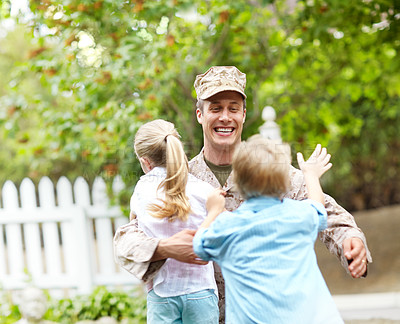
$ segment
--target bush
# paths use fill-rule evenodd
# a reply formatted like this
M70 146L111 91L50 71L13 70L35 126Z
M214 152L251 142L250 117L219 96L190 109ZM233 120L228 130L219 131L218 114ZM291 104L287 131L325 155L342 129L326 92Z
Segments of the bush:
M9 324L14 323L21 317L18 307L12 303L11 296L11 294L7 294L3 292L0 289L0 323L5 324Z
M76 296L76 297L58 300L50 298L48 310L43 319L60 323L70 324L82 320L96 320L104 316L110 316L119 321L124 320L124 323L131 324L142 324L146 323L146 300L145 295L137 291L128 292L120 291L109 291L106 287L98 287L89 295ZM0 298L1 302L0 323L5 324L10 324L20 319L21 315L18 309L18 306L13 304L9 294L3 294Z

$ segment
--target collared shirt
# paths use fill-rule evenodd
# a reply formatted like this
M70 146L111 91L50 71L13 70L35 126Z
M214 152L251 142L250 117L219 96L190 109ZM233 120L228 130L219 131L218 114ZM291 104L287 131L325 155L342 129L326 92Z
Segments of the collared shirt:
M309 200L299 201L262 196L245 201L237 210L220 214L208 229L199 229L194 238L193 245L195 253L206 261L215 261L220 265L226 284L226 323L258 323L285 324L290 323L309 324L330 323L334 324L343 323L319 269L317 264L314 246L318 231L325 229L327 225L326 211L322 204Z
M150 215L148 211L149 206L153 204L160 205L165 198L164 190L158 188L160 184L167 176L166 168L156 167L139 179L131 199L131 211L137 216L138 226L145 234L151 237L163 238L167 238L184 229L197 229L204 220L207 214L205 206L207 195L215 189L210 185L189 174L186 189L186 194L189 200L191 210L186 221L178 219L171 221L167 218L156 218ZM155 293L162 297L171 297L196 292L207 289L213 289L217 295L217 289L214 276L213 264L199 265L184 263L169 258L153 278L153 281L148 288L153 288Z
M150 281L163 265L165 260L150 262L159 242L160 238L150 238L137 228L137 219L132 219L129 223L118 228L114 237L114 252L116 261L120 266L140 279L146 282ZM348 264L343 252L342 244L345 239L353 237L360 238L363 242L366 249L368 262L372 262L372 258L368 249L365 237L362 231L358 228L352 215L339 205L336 202L332 197L325 195L325 206L328 216L328 228L319 234L320 239L324 242L330 252L337 256L345 270L348 272ZM215 188L220 188L220 184L215 176L206 164L204 160L204 155L203 150L189 162L189 170L191 174L204 181L210 184ZM303 200L307 198L307 191L302 172L291 166L290 173L291 184L290 189L283 198L290 198L298 200ZM222 188L227 193L226 198L226 210L232 211L238 208L244 200L234 186L232 173ZM220 318L220 323L224 323L224 281L221 273L219 267L214 264L215 276L219 292Z

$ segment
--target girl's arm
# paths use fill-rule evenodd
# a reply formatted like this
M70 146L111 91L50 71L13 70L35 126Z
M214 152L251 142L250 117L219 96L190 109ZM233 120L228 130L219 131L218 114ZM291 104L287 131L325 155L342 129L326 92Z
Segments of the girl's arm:
M299 166L302 171L304 175L305 181L307 187L309 200L310 199L317 201L321 203L325 206L325 201L324 194L320 185L319 178L328 170L332 167L332 163L329 163L331 156L332 155L328 154L326 148L321 148L321 144L318 144L309 159L305 163L302 153L297 153L297 158Z

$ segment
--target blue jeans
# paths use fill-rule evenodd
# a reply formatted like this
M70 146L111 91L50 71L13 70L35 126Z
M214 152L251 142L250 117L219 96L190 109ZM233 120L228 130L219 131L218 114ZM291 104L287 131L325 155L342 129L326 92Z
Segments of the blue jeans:
M219 318L218 299L211 288L209 289L189 294L172 297L160 297L152 289L147 296L147 323L152 324L177 324L181 323L186 324L218 324Z

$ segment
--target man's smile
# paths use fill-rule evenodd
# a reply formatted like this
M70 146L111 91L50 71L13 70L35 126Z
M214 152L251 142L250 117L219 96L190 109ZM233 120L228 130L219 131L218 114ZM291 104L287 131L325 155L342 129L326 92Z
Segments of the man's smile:
M214 128L215 132L219 133L220 134L228 135L232 133L233 132L235 128L231 127L218 127Z

